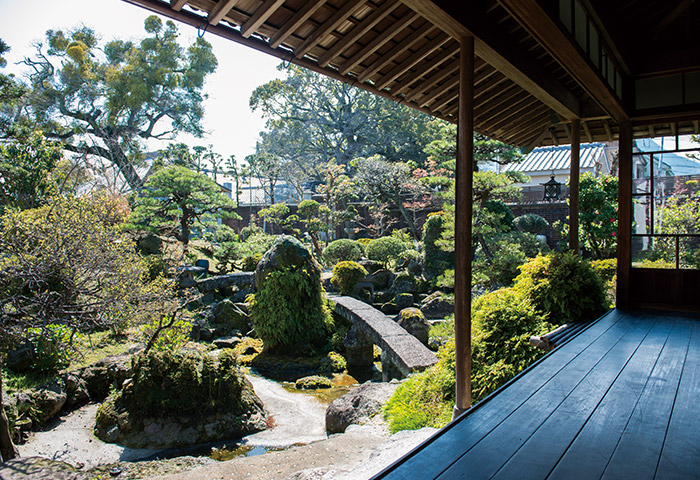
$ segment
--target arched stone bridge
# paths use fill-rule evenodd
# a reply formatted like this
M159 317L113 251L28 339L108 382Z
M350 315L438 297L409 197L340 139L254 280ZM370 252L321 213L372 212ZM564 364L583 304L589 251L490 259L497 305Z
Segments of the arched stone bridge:
M413 372L424 370L438 362L435 354L393 320L378 310L367 304L352 297L328 295L329 300L335 304L335 312L351 321L353 325L345 341L348 360L349 365L360 366L371 366L373 361L373 349L371 345L375 344L382 350L382 367L383 377L386 381L393 377L403 377Z

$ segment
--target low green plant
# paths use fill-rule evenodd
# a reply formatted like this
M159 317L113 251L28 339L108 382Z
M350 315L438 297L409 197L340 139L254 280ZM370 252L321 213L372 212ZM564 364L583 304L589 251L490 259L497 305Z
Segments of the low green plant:
M520 266L521 272L515 280L514 288L523 293L541 315L547 315L550 322L556 324L562 324L567 322L592 320L604 313L607 305L604 283L588 262L571 252L540 255Z
M324 265L331 266L342 261L356 261L361 259L364 252L364 247L357 241L349 239L339 239L329 243L323 251L322 258Z
M385 266L390 263L394 263L399 259L402 252L413 247L395 236L388 236L386 237L381 237L373 240L366 246L366 254L368 259L382 262Z
M276 270L268 273L261 288L254 294L250 294L247 298L255 331L264 342L266 350L286 352L301 344L309 343L317 347L323 346L332 334L334 327L331 311L323 295L323 291L320 281L320 270L303 268Z
M536 235L543 232L547 228L549 227L549 223L542 217L536 214L528 213L515 218L513 221L514 226L519 230Z
M161 351L166 350L174 351L179 349L189 341L189 335L192 328L192 322L183 318L177 318L169 328L163 329L159 332L157 338L153 344L152 349ZM143 325L139 328L144 341L148 342L157 330L164 324L169 322L170 318L155 318L150 322Z
M367 270L359 264L353 261L341 261L335 265L332 272L331 283L339 290L342 295L352 295L355 285L367 275Z
M255 253L255 254L244 257L241 263L241 270L246 272L255 271L256 268L263 255L262 253Z
M55 372L69 365L73 351L72 344L74 339L76 340L82 335L65 325L59 324L50 324L43 327L35 327L27 329L28 341L31 345L33 359L31 369L36 372L49 373Z

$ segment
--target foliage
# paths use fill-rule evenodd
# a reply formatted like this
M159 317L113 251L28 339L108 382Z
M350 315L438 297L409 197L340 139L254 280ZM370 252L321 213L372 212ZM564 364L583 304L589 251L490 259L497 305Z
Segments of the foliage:
M253 271L264 253L271 247L277 237L262 233L262 230L250 230L254 232L260 232L247 236L239 235L239 239L245 238L245 241L223 243L214 253L214 257L218 263L218 271L221 273L228 273L238 269L245 271Z
M354 240L348 239L339 239L329 243L323 251L322 258L325 265L331 266L341 261L356 261L362 258L364 251L363 245Z
M542 217L536 214L528 213L515 218L513 221L514 226L519 230L536 235L542 233L549 225L547 221Z
M381 237L373 240L366 246L366 255L368 259L381 262L386 265L391 262L395 262L399 259L402 252L411 248L412 246L393 236L389 236L387 237Z
M220 188L216 183L204 174L195 172L180 166L169 166L156 171L147 181L141 195L137 199L131 220L135 225L145 226L162 233L173 233L186 248L189 243L191 231L195 221L205 225L207 218L216 215L227 218L237 217L233 211L235 204Z
M512 284L513 280L519 273L519 267L529 259L534 257L545 248L539 242L533 234L522 232L508 232L490 236L489 241L489 253L492 258L491 262L487 262L487 255L483 254L481 245L476 249L477 254L473 263L473 273L472 284L490 288L494 286L508 286Z
M1 218L0 247L4 254L0 262L0 268L3 272L0 282L1 305L0 328L5 338L15 335L21 336L28 328L59 324L75 329L121 328L126 323L139 321L147 311L162 307L167 310L171 293L163 281L147 282L147 263L137 255L132 241L119 230L119 222L124 218L119 203L104 196L55 198L51 205L21 212L9 211Z
M568 322L593 320L606 311L606 296L603 281L588 262L571 252L540 255L521 266L521 272L515 280L514 288L525 295L541 315L548 315L548 320L554 324L563 324Z
M339 289L341 295L352 295L355 285L367 275L367 270L359 264L353 261L341 261L334 266L331 279L331 283Z
M333 319L326 301L323 297L323 291L320 281L320 271L311 271L305 268L270 271L266 277L262 288L247 297L253 323L257 335L264 340L265 350L282 352L291 351L301 344L309 344L319 347L323 346L332 332L333 326Z
M241 270L249 272L255 270L263 255L264 254L258 253L248 256L244 257L241 263Z
M203 416L216 411L241 412L246 410L242 393L245 382L234 353L226 349L221 351L217 360L208 354L195 351L153 351L135 356L132 360L133 377L130 386L117 392L112 401L116 407L138 417ZM106 403L98 412L98 416L109 414Z
M612 259L595 260L591 261L591 266L600 277L604 283L607 294L608 303L607 304L610 308L614 308L616 302L617 258L610 258Z
M181 132L202 136L203 88L205 77L216 70L217 62L210 43L199 37L185 49L177 42L178 32L175 23L168 21L164 24L157 16L149 16L143 25L148 36L137 42L115 39L99 47L96 32L84 26L68 31L52 30L46 31L46 45L39 43L36 58L24 60L34 70L31 79L31 110L35 118L43 127L47 138L64 140L66 150L98 157L115 166L131 188L140 188L143 182L137 170L143 158L143 142L149 138L168 139Z
M53 172L62 156L61 145L57 142L47 141L40 131L21 128L15 134L14 139L6 143L0 143L0 200L0 214L8 208L26 209L38 207L48 202L52 196L57 193L60 187L59 180Z
M477 298L472 307L472 392L474 401L479 401L501 386L543 354L529 345L529 336L545 333L551 328L521 293L513 289L502 289ZM450 339L438 352L439 362L429 369L411 377L398 388L385 407L384 414L388 421L390 431L394 432L405 429L416 429L428 426L440 428L450 421L455 399L455 339Z
M693 180L684 185L676 185L673 196L667 199L658 209L656 216L656 232L664 234L700 234L700 191L692 191L691 187ZM690 239L681 239L679 247L679 260L682 268L691 268L700 269L700 247ZM675 240L671 238L654 238L653 252L651 260L663 258L665 260L675 263Z
M173 315L168 316L159 316L146 323L139 328L145 343L152 343L152 349L161 351L164 350L177 350L184 346L188 341L192 325L191 321L183 318L175 318L173 321Z
M31 369L36 372L49 373L54 373L70 364L71 354L71 346L74 339L78 340L81 334L75 332L65 325L57 324L49 324L41 327L33 327L27 329L27 339L32 349L32 364Z
M602 175L596 176L589 172L585 172L580 179L579 218L579 239L580 245L590 251L595 259L613 258L616 254L617 243L618 191L618 178L611 175ZM562 239L568 239L569 225L559 223L554 225L559 228L562 233Z
M353 159L352 166L357 169L354 179L365 199L375 204L375 209L385 205L389 208L398 209L409 228L414 239L419 240L420 236L416 228L414 219L409 210L408 200L416 201L422 199L428 193L422 183L413 177L410 165L403 162L390 162L378 155L370 157Z
M427 279L431 280L443 274L445 270L454 266L454 260L452 254L439 248L438 242L442 235L445 221L443 215L439 213L433 213L428 215L423 228L423 234L424 256L423 261L425 274Z

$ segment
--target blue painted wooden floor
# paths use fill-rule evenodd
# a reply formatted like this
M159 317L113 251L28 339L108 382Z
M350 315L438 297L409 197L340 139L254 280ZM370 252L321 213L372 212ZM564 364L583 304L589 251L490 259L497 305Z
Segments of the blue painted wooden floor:
M551 353L497 394L478 405L375 478L390 479L600 479L677 479L700 478L700 316L692 317L669 314L626 312L614 310L596 322L572 340Z

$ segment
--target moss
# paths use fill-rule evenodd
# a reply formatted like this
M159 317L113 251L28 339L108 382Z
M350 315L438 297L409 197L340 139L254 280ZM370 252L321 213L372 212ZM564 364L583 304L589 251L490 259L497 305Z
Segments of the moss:
M364 278L365 278L368 273L366 269L359 264L353 261L341 261L335 265L331 279L331 283L338 289L342 295L352 295L355 285Z
M295 388L300 390L305 389L323 389L333 387L332 382L329 378L321 376L308 376L296 380L295 384Z

